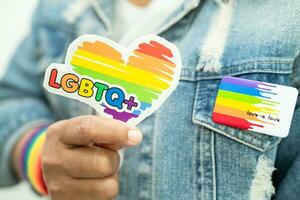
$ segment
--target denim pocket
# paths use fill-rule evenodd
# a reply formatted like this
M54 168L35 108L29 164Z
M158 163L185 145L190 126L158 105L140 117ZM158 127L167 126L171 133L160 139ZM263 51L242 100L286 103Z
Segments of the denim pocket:
M251 80L255 80L277 84L286 85L290 85L290 78L292 67L292 62L250 62L252 63L247 63L236 66L228 67L224 68L219 75L205 74L207 75L201 74L197 76L197 84L193 112L193 123L203 126L217 133L221 134L260 151L266 151L280 142L280 138L254 132L234 128L216 123L212 121L212 115L220 81L223 76L234 76Z

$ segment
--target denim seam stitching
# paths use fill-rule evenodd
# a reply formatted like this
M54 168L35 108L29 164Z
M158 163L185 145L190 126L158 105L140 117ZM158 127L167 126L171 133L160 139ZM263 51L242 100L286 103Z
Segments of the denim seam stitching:
M213 200L217 200L216 195L216 173L215 158L215 136L214 132L211 136L211 151L212 167L212 178L213 183L212 187L213 186L212 190L213 194Z
M157 124L158 117L157 116L159 115L155 115L154 125L155 129L154 127L153 135L152 138L153 136L152 149L152 157L151 161L152 165L151 184L151 195L150 199L154 199L155 195L155 165L156 165L155 161L156 147L155 149L157 137L157 126L155 126L155 124Z
M196 134L194 134L193 151L193 174L192 172L193 178L193 188L194 186L193 195L193 200L194 200L198 199L196 198L197 194L196 196L197 188L197 173L194 172L197 172L196 164L197 154L197 134L199 134L199 130L197 126L195 133L196 131Z
M225 136L241 143L248 146L253 148L259 151L263 152L267 151L265 149L258 147L252 144L248 143L247 142L235 137L234 137L227 133L223 131L213 127L209 125L198 120L196 120L193 116L193 122L196 124L200 125L216 132L221 134Z
M231 64L232 65L224 66L224 67L228 68L232 67L236 67L242 65L253 64L257 64L255 63L260 64L291 64L295 61L292 59L281 59L273 60L269 60L265 59L267 60L255 60L243 61Z
M229 73L220 74L206 77L203 75L196 74L197 72L194 71L194 69L182 69L187 71L189 71L184 73L195 73L195 76L193 77L192 77L193 75L186 76L182 76L180 77L180 81L189 81L193 82L205 80L209 80L220 79L224 76L233 76L246 74L253 73L261 73L280 74L284 74L284 75L292 73L292 70L288 69L284 70L280 70L272 71L269 69L256 69L244 71L243 72Z
M196 111L197 107L196 106L198 101L199 103L199 98L198 98L200 91L199 92L200 88L200 83L199 81L196 85L195 97L194 100L193 105L194 103L193 107L192 116L192 121L196 120L195 119Z
M200 133L200 144L201 150L199 151L201 160L200 161L201 168L200 173L201 177L200 181L201 195L201 199L204 198L214 200L213 197L214 193L213 188L214 190L213 174L214 176L213 169L212 152L212 143L211 145L213 135L210 130L206 130L205 127L200 126L199 128L201 132ZM204 164L206 164L209 166L204 166Z
M195 149L195 154L196 159L198 159L198 154L201 155L201 151L200 153L199 151L201 147L201 132L199 131L199 127L197 127L196 132L195 143L194 151ZM200 88L199 85L200 84L199 81L196 85L195 93L194 98L193 105L192 115L191 117L193 122L193 118L195 113L196 107L198 100L198 96ZM198 170L199 170L197 166L196 167L197 163L195 159L194 158L195 168L195 179L194 177L195 185L195 199L199 199L196 197L198 197L197 193L199 192L198 189L198 179L197 174L198 176ZM198 142L197 138L199 137L199 147L197 144ZM201 158L201 157L199 158L200 160ZM198 135L199 133L199 136Z
M200 148L199 154L200 158L200 166L199 166L201 170L200 176L201 174L200 180L200 184L202 184L201 187L201 199L203 198L204 194L204 190L203 185L204 181L203 162L203 143L202 145L203 141L203 135L202 131L198 134L200 134L200 144L199 148Z

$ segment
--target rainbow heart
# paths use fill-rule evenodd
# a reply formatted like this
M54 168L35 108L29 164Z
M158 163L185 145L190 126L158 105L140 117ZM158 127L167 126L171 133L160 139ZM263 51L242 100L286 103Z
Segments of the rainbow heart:
M181 70L181 60L179 52L176 46L164 39L155 35L150 35L135 40L127 49L110 40L96 35L83 35L76 39L68 48L65 64L51 64L46 70L44 82L44 86L49 92L75 99L86 103L96 109L99 113L131 124L136 125L159 108L159 107L175 89L177 87Z

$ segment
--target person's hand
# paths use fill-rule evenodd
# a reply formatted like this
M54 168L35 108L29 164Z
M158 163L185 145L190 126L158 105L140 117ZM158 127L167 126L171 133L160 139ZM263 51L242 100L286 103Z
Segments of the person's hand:
M101 200L112 199L118 195L118 173L120 158L116 150L128 146L132 146L141 142L142 138L141 132L136 128L129 127L125 123L96 116L83 116L68 120L60 121L48 127L46 140L42 154L42 165L44 178L48 189L49 194L52 200Z

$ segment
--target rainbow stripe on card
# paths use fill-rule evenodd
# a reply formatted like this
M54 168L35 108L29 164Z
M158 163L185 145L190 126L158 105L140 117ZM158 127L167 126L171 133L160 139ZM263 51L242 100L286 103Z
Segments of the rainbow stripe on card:
M281 85L233 77L225 77L221 80L212 116L213 121L220 124L237 128L279 137L285 137L288 135L298 95L298 90L292 87Z

